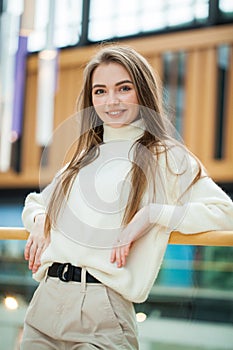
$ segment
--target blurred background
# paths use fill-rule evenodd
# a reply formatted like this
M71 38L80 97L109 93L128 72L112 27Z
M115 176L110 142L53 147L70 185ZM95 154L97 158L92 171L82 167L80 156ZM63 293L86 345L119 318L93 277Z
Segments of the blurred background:
M72 152L73 147L70 143L71 125L65 123L75 112L75 103L81 87L83 67L102 41L114 41L132 46L148 59L161 81L164 98L171 120L187 146L199 157L214 180L233 198L233 0L227 0L72 0L0 0L0 227L22 227L21 214L26 195L32 191L39 191L41 186L46 185ZM233 247L207 247L180 245L169 245L159 276L146 303L135 305L139 327L141 350L216 350L233 349ZM1 350L18 350L25 311L37 284L32 278L23 257L25 241L0 240L0 328Z

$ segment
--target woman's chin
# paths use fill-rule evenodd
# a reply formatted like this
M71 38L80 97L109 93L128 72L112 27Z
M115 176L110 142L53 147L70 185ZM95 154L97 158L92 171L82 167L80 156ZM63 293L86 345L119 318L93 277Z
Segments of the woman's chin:
M125 123L118 121L115 121L111 122L107 122L106 124L111 127L114 128L120 128L124 126L125 124Z

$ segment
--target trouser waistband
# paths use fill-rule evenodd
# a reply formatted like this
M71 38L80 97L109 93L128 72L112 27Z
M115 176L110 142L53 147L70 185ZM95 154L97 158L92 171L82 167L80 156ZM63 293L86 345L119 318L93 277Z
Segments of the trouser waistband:
M81 282L82 278L82 268L77 266L75 266L69 263L59 263L55 262L49 267L48 272L48 276L52 277L56 277L60 279L61 281L66 282L72 281ZM86 283L101 283L100 281L93 276L87 271L86 272Z

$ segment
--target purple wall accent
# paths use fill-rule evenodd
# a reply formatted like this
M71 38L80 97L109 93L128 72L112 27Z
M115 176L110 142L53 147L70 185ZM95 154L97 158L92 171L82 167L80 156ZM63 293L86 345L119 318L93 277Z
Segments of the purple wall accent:
M18 49L16 54L15 67L15 77L14 100L13 112L12 129L12 133L13 141L15 141L21 136L23 123L24 105L25 88L26 74L26 68L27 48L27 44L28 38L23 36L19 36Z

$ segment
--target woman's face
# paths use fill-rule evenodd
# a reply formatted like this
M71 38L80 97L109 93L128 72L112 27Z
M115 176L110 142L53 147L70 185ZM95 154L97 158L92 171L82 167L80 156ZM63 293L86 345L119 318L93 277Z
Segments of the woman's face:
M129 74L123 66L117 63L110 63L106 64L100 64L94 71L92 81L92 102L96 112L101 120L112 127L119 128L124 125L132 123L137 118L139 110L138 102L135 87Z

